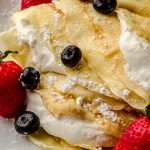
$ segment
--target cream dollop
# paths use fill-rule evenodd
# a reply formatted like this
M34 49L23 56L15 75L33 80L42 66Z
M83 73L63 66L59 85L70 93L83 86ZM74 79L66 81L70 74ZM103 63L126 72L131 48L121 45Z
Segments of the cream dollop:
M65 72L63 67L57 62L56 61L55 56L52 50L52 48L49 41L44 40L33 26L30 22L30 21L25 18L23 18L16 22L15 21L18 34L18 38L21 43L27 43L30 47L32 54L32 60L38 70L42 72L53 71L57 72L58 73L64 74Z
M127 63L125 66L125 69L128 76L131 80L137 83L143 87L147 90L150 90L150 60L149 62L150 54L150 45L149 45L140 37L134 32L124 19L120 16L119 17L119 18L121 26L121 33L120 40L119 45L120 43L120 48L125 59Z
M89 121L81 120L77 118L69 116L63 116L58 118L53 115L46 109L42 103L42 99L41 98L37 93L29 92L27 93L28 103L27 110L35 112L39 117L40 119L41 125L44 130L51 135L64 139L64 140L73 145L79 146L85 148L89 147L92 148L92 146L98 147L103 146L111 147L112 146L117 142L117 139L111 136L107 135L102 131L99 129L98 128L98 122L93 122Z

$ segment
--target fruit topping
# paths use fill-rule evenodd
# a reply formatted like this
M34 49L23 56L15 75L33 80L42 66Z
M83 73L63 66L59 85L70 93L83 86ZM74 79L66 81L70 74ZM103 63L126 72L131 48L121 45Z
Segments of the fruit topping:
M24 112L20 115L16 117L14 124L16 131L21 134L28 135L35 132L39 129L40 123L39 117L33 112L27 111Z
M37 88L40 81L40 74L37 70L32 67L28 67L24 68L24 69L20 76L20 80L22 84L22 85L25 89L32 90L36 89Z
M98 12L103 13L105 14L110 13L115 10L115 9L117 5L117 0L92 0L93 5L94 9Z
M113 150L150 150L150 118L146 116L143 116L136 120L127 128L122 137L119 141L117 145L115 146Z
M51 3L52 0L22 0L21 5L21 10L22 10L26 9L32 6L35 6L41 4L47 3Z
M1 61L6 57L7 57L9 53L17 53L16 51L12 52L13 51L7 51L3 54L1 51L0 62L0 116L4 117L5 118L12 118L19 114L20 112L24 108L25 98L25 89L21 86L21 82L19 80L20 75L22 71L22 69L19 65L12 61Z
M61 55L61 59L64 65L71 68L76 66L78 64L82 57L82 53L80 49L76 46L72 45L68 46L64 49L64 50Z

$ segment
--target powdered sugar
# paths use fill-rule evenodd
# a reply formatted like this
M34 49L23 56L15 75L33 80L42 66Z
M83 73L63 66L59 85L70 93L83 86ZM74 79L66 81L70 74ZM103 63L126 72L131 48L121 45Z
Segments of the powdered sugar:
M46 28L41 28L40 33L42 34L43 38L45 41L49 41L50 39L50 35L51 35L50 31Z
M110 95L110 91L103 86L100 86L96 91L99 93L103 94L107 96Z
M91 104L87 103L88 104L84 104L83 107L86 111L87 110L91 107Z
M75 83L70 81L69 82L64 84L62 88L61 86L61 90L64 92L70 91L73 90L74 86L75 88Z
M54 91L50 91L50 95L51 94L54 96L52 100L52 101L56 102L54 101L58 101L65 102L66 100L65 96L61 95L58 93Z
M92 81L88 80L90 81L83 79L79 79L78 77L74 76L70 78L71 81L79 84L87 88L91 89L91 90L99 93L107 96L111 94L111 93L107 88L100 84L96 82Z
M99 112L100 113L105 116L111 119L113 120L111 121L117 121L118 119L118 117L116 113L111 110L111 106L110 106L106 103L101 102L97 109Z
M93 100L93 104L98 103L100 103L104 101L100 98L98 98Z
M59 13L55 13L53 16L53 18L55 21L55 22L54 26L55 30L59 30L60 28L60 26L58 22L59 22L60 17L61 17Z
M55 13L53 16L54 19L58 21L60 17L60 14L59 13Z
M57 77L55 76L46 76L44 82L42 79L41 84L43 85L47 87L47 88L51 88L53 85L56 80L57 82Z
M76 105L81 106L83 105L83 97L77 97L76 101Z
M53 40L53 46L56 46L61 47L65 45L61 42L57 40Z
M123 91L123 95L124 97L128 97L131 91L127 89L126 89L124 90Z

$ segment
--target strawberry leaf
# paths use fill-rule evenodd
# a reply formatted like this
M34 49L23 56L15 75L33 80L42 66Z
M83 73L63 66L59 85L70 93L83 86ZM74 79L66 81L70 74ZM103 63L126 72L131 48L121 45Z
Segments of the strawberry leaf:
M9 54L14 53L14 54L18 54L18 51L14 51L8 50L4 52L1 57L0 60L1 61L6 58Z
M150 106L149 104L146 108L146 114L149 118L150 116Z

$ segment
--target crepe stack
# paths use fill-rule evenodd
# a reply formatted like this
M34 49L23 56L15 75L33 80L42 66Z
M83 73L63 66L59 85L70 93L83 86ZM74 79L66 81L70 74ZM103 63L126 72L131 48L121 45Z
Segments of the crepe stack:
M119 41L121 32L121 25L118 18L123 18L134 31L148 43L149 39L148 34L150 30L148 29L149 23L147 20L149 12L148 5L150 2L147 0L142 0L142 7L140 2L136 0L118 0L118 7L114 13L107 15L97 13L93 8L91 3L82 2L78 0L54 0L52 4L45 4L37 6L15 13L12 18L14 23L14 27L0 34L0 39L4 50L16 50L20 53L17 55L12 55L9 59L16 61L23 67L32 66L38 69L41 74L41 79L39 87L35 92L41 97L36 99L42 107L48 111L49 115L60 121L64 117L68 116L79 122L87 123L96 126L97 135L91 134L87 135L83 138L76 139L76 132L69 129L70 137L67 137L67 132L60 123L59 127L63 134L57 132L57 134L50 129L45 128L44 122L40 122L43 129L41 129L35 134L30 136L31 140L36 144L42 147L54 150L65 149L69 150L88 149L99 149L102 147L113 147L124 131L133 120L137 118L140 114L150 102L150 96L149 91L130 79L126 73L124 67L126 61L120 49ZM69 45L77 45L82 51L83 57L80 63L76 68L70 69L64 66L61 62L61 54L64 48ZM144 26L135 24L142 21ZM71 122L68 122L69 126L73 126ZM49 48L49 52L45 51Z

